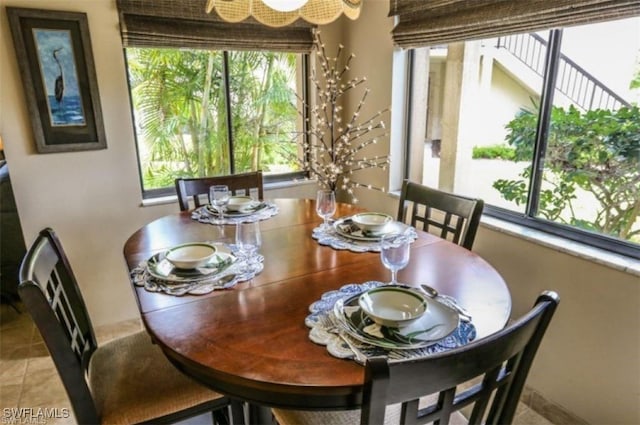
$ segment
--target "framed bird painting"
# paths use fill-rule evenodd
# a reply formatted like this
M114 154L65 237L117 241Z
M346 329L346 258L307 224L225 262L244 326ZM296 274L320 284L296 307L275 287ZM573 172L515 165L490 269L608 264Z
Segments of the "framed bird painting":
M8 16L35 140L36 149L40 153L47 153L103 149L107 147L87 18L85 13L6 7Z

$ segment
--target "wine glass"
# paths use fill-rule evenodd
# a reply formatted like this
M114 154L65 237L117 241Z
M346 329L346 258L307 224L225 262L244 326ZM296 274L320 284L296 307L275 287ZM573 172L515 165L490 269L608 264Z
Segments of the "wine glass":
M237 222L235 240L241 257L246 260L248 270L255 263L258 250L262 243L259 222Z
M223 207L228 203L230 196L229 189L227 185L214 185L209 187L211 188L209 193L211 205L218 211L219 216L218 223L221 223L223 220Z
M330 227L328 223L329 218L335 214L336 210L336 206L335 193L329 190L320 190L317 192L316 203L316 211L318 215L324 219L324 223L320 228L325 231Z
M390 284L394 285L398 283L396 278L398 270L402 269L407 266L410 256L410 240L406 235L395 233L383 235L381 242L381 259L384 266L391 271L391 280Z

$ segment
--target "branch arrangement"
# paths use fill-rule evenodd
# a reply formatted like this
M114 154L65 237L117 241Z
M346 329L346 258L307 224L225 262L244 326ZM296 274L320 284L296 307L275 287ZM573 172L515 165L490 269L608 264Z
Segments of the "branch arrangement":
M309 107L310 115L307 119L307 129L308 141L302 144L302 157L299 161L303 169L316 178L322 187L333 191L340 190L346 191L354 203L358 201L354 194L354 189L358 187L383 191L385 187L377 187L359 182L353 174L369 168L378 168L385 170L389 163L389 155L366 156L364 150L369 146L375 144L389 135L381 118L389 109L384 109L365 119L360 118L361 111L371 89L366 89L350 117L345 123L342 119L343 113L342 96L366 82L366 77L358 77L342 82L355 55L351 54L345 59L343 55L344 46L340 44L335 57L329 57L321 40L319 32L315 33L315 41L319 63L319 70L311 72L310 83L316 88L317 100L316 105Z

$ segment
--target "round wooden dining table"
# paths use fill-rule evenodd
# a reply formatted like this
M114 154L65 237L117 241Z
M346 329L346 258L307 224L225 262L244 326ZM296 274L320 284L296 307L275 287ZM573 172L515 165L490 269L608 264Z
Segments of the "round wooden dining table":
M166 355L180 370L218 392L259 405L301 409L346 409L360 407L365 367L351 360L333 357L326 348L311 341L305 321L310 305L328 291L337 289L346 284L389 280L391 273L382 265L379 252L358 253L320 245L312 236L312 230L323 222L316 213L314 200L303 199L275 199L279 214L260 222L262 245L260 251L264 258L264 270L252 279L231 288L200 295L175 296L154 292L132 285L145 328ZM503 279L493 267L475 253L425 232L418 231L418 238L412 243L409 265L398 273L399 280L405 284L415 286L425 283L454 298L471 314L479 339L505 327L511 311L510 293ZM190 212L180 212L160 218L140 228L125 243L124 256L130 270L156 253L182 243L200 241L234 242L236 226L204 224L192 219ZM351 204L339 204L334 217L343 217L363 210Z

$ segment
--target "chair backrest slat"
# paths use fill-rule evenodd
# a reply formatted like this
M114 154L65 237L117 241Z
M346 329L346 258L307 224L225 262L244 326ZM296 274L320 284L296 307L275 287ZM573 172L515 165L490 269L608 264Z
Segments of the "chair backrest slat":
M511 423L528 373L540 343L559 302L559 296L553 292L544 292L538 298L532 310L520 319L499 332L461 347L415 360L390 361L385 357L368 359L366 367L361 423L384 423L385 409L379 407L400 403L404 404L402 424L425 423L436 421L447 424L452 413L472 404L473 408L469 423L505 424ZM418 411L416 417L415 401L428 395L438 393L438 401ZM461 385L480 378L480 382L465 390L459 390Z
M451 241L468 249L472 249L473 244L484 205L483 201L449 193L435 189L413 182L406 180L403 183L398 210L397 219L404 222L408 221L412 226L417 227L418 222L422 224L422 231L431 232L434 228L437 235L445 239L450 238Z
M251 172L231 175L195 178L179 178L175 180L176 190L181 211L187 211L190 209L196 208L209 202L209 188L213 185L227 185L233 195L246 196L256 193L259 200L264 199L263 188L263 178L262 171ZM194 206L190 207L190 200Z
M97 348L94 330L76 280L67 258L54 232L50 229L43 229L26 254L20 267L18 292L26 308L40 332L61 378L74 410L76 420L80 423L99 423L99 416L86 379L86 375L91 357Z

